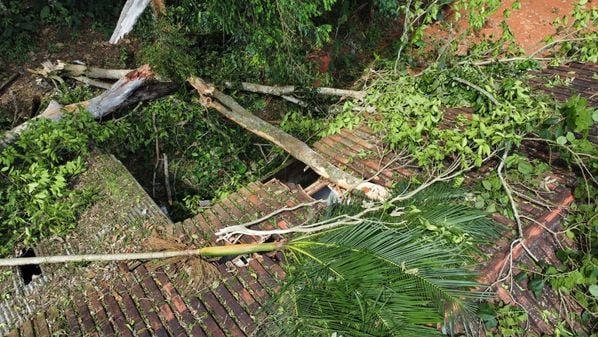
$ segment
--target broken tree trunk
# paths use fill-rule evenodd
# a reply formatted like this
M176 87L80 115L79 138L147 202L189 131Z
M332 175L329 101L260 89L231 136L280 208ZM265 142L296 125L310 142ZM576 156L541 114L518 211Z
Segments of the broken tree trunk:
M119 109L141 101L153 99L167 95L175 91L179 87L175 84L171 83L162 83L155 81L155 77L148 64L143 66L131 72L116 82L107 90L98 96L89 100L64 106L52 101L44 111L39 115L5 133L0 141L0 146L5 146L11 142L36 119L41 119L60 120L65 113L75 113L81 110L86 110L96 119L103 117Z
M117 80L122 78L135 69L107 69L88 66L83 64L65 63L59 60L54 63L50 61L45 61L41 63L41 67L33 69L27 69L30 73L46 77L59 76L66 75L72 77L76 77L83 76L88 78Z
M151 0L127 0L120 14L119 19L111 37L109 43L113 44L117 43L127 34L132 30L136 22L145 9L149 4Z
M356 177L340 169L329 162L320 154L311 149L307 144L255 116L241 106L232 98L219 91L212 85L199 78L192 77L187 80L198 92L201 97L201 101L204 106L214 108L231 120L255 134L279 146L294 157L309 166L318 174L345 189L362 191L369 199L384 200L389 196L388 190L384 187Z

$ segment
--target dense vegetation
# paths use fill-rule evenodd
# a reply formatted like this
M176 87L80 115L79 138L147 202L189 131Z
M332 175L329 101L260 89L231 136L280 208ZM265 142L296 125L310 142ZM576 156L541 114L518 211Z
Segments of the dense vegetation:
M134 56L139 63L148 62L163 78L182 83L190 75L200 75L219 83L231 80L275 84L336 84L357 81L367 92L365 100L337 102L305 94L306 108L232 90L232 94L249 110L275 120L283 129L308 142L362 123L384 133L388 148L406 153L413 163L437 174L455 161L461 170L473 170L492 160L504 166L471 183L460 173L445 185L435 185L408 201L390 204L362 219L361 225L305 237L303 250L290 251L289 277L282 286L287 297L275 302L270 326L282 334L330 336L332 332L350 336L424 335L437 333L429 324L442 324L444 333L451 330L451 319L479 320L492 336L513 336L526 334L521 325L528 316L515 306L480 303L484 295L468 291L477 286L473 269L480 245L496 239L504 229L485 216L496 212L517 219L504 179L511 185L539 186L551 166L538 159L528 158L520 146L526 140L541 141L561 156L560 166L577 173L576 201L563 224L563 233L578 244L579 250L564 249L556 253L562 266L542 266L541 272L522 272L530 290L539 295L548 286L572 297L584 310L572 317L584 326L595 326L598 307L597 269L598 215L598 148L587 139L598 118L598 113L579 95L561 103L527 85L529 71L544 66L536 59L523 57L506 26L500 39L483 41L471 47L467 56L456 53L461 38L442 44L423 35L425 26L444 17L443 7L453 1L327 0L295 1L180 0L169 4L167 14L156 18L146 12L133 34L141 46ZM78 215L93 201L95 191L74 188L93 147L118 155L161 205L168 201L162 183L155 184L156 167L169 158L174 204L169 205L172 218L183 219L197 211L202 200L216 199L277 169L287 156L197 103L184 88L174 95L119 112L117 117L98 122L82 111L58 122L38 121L0 154L0 257L52 235L62 235L75 228ZM99 31L116 18L121 3L65 1L0 2L0 56L3 60L25 54L32 46L22 43L43 25L76 31L90 16ZM582 0L574 8L571 22L554 22L562 30L572 30L567 39L546 41L552 49L548 60L555 64L571 60L597 62L597 32L584 29L597 24L598 11ZM479 29L501 1L464 0L452 3L467 17L471 29ZM96 92L88 88L64 85L53 98L65 104L91 98ZM323 218L359 213L369 204L357 202L331 207ZM468 108L472 118L458 117L449 128L442 125L446 107ZM387 47L377 51L385 33L382 22L403 28ZM321 69L321 55L334 55L333 69ZM559 335L573 335L572 327L563 322L555 324ZM11 127L9 118L1 116L5 130ZM371 62L367 74L360 73L366 62ZM551 85L567 85L566 81L555 79ZM362 111L376 111L373 119ZM397 194L409 187L396 186ZM412 185L422 184L414 177Z

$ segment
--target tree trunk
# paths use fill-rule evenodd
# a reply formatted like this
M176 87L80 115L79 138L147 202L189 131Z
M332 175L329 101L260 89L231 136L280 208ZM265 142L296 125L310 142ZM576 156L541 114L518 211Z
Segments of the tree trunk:
M124 77L129 73L136 69L106 69L95 67L91 67L81 64L77 64L65 63L62 70L66 72L71 76L75 77L78 76L83 76L91 78L112 79L120 79Z
M149 4L151 0L127 0L120 14L119 19L111 37L108 43L114 44L118 43L122 38L132 30L136 22L145 9Z
M179 86L172 83L162 83L155 81L155 76L148 65L144 65L139 68L131 72L113 84L109 89L98 96L86 101L62 106L56 102L52 101L44 111L39 115L6 132L0 141L0 147L5 146L15 140L18 135L30 125L36 119L44 119L57 120L61 119L64 113L76 113L83 109L89 112L94 118L98 119L107 115L119 109L138 102L157 98L174 92Z
M247 111L233 99L219 91L212 85L199 78L192 77L188 81L200 94L203 106L214 108L231 120L255 134L279 146L294 157L309 166L321 176L347 190L361 190L369 199L384 200L389 196L387 189L379 185L368 182L354 176L338 168L329 162L320 154L311 149L307 144L264 121Z

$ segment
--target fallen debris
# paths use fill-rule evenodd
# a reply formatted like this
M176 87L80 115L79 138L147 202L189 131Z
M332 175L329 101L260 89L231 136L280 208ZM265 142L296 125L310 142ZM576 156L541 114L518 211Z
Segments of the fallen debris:
M87 101L75 103L63 106L53 100L44 111L37 116L6 132L0 141L0 146L5 146L15 140L18 135L24 130L34 121L41 118L53 120L57 120L61 119L65 112L70 113L76 113L82 110L88 111L94 118L98 119L107 115L119 109L141 101L151 100L174 92L179 86L173 83L163 83L155 81L155 76L148 65L144 65L129 73L113 84L109 89L98 96Z
M320 154L311 149L307 144L255 116L238 104L235 100L219 91L212 85L197 77L192 77L187 80L200 94L202 104L207 107L214 108L231 120L255 134L279 146L294 157L309 166L321 176L347 190L358 190L364 193L368 198L376 200L386 200L389 196L389 192L385 187L369 182L345 172L332 164Z

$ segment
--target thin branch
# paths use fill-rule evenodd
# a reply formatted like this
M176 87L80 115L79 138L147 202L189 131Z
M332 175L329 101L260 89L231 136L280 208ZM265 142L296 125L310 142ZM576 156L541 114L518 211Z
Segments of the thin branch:
M152 112L152 120L153 128L155 135L155 153L156 159L154 167L153 175L152 188L152 194L155 199L156 193L156 183L157 171L159 166L160 160L160 156L159 135L158 130L156 124L155 112Z
M12 74L10 77L1 84L0 85L0 96L4 93L5 89L9 87L19 76L19 72Z
M537 50L531 54L530 53L530 57L533 57L543 51L553 46L554 45L566 42L581 41L590 40L594 40L598 39L597 37L590 36L590 37L577 38L563 39L556 40L550 43L549 43L542 47ZM572 35L577 32L580 30L578 30L568 35Z
M500 163L497 169L497 173L498 175L504 190L509 200L517 226L519 239L523 239L523 234L522 223L519 215L518 208L512 194L512 191L505 178L503 172L504 167L511 145L510 141L506 146Z
M164 173L165 185L167 194L167 198L169 205L172 205L172 196L170 184L169 173L169 165L168 158L166 153L163 153L163 163Z
M109 89L113 85L110 83L104 82L96 80L83 76L74 76L70 78L72 78L87 85L97 87L103 89Z
M595 156L590 154L579 152L573 151L569 146L560 144L553 140L534 137L526 137L521 140L524 140L535 141L544 142L564 148L573 155L575 156L582 157L586 157L594 160L598 160L598 156Z
M0 259L0 267L28 265L33 264L49 264L64 263L87 262L106 262L136 260L164 259L176 257L185 257L196 256L213 257L232 256L263 252L279 251L285 248L284 242L276 242L274 243L241 244L225 246L214 246L195 249L155 252L133 253L109 254L95 254L73 255L51 256L25 257Z
M533 198L521 192L520 192L513 188L512 193L521 198L527 201L537 205L545 208L550 211L553 209L551 208L559 205L551 205L549 204Z
M406 41L408 37L409 26L408 25L409 21L410 9L412 2L412 0L409 0L405 9L405 12L403 24L403 29L400 41L401 41L401 43L398 50L394 65L394 71L396 74L402 51L406 43Z
M273 217L282 213L296 210L305 207L309 207L318 204L324 204L327 202L324 200L315 200L313 201L299 204L292 207L284 207L272 212L257 219L252 221L237 225L233 226L226 227L219 230L214 234L219 237L229 234L232 230L229 229L233 227L236 228L244 228L264 222Z
M553 59L554 58L538 57L509 57L511 58L491 59L482 61L474 62L468 60L459 62L456 64L460 65L471 64L475 66L483 66L496 63L504 63L520 61L536 60L537 61L549 61Z
M453 77L453 80L466 85L476 90L481 93L489 99L496 105L499 106L500 104L493 95L484 89L468 81L458 77Z

